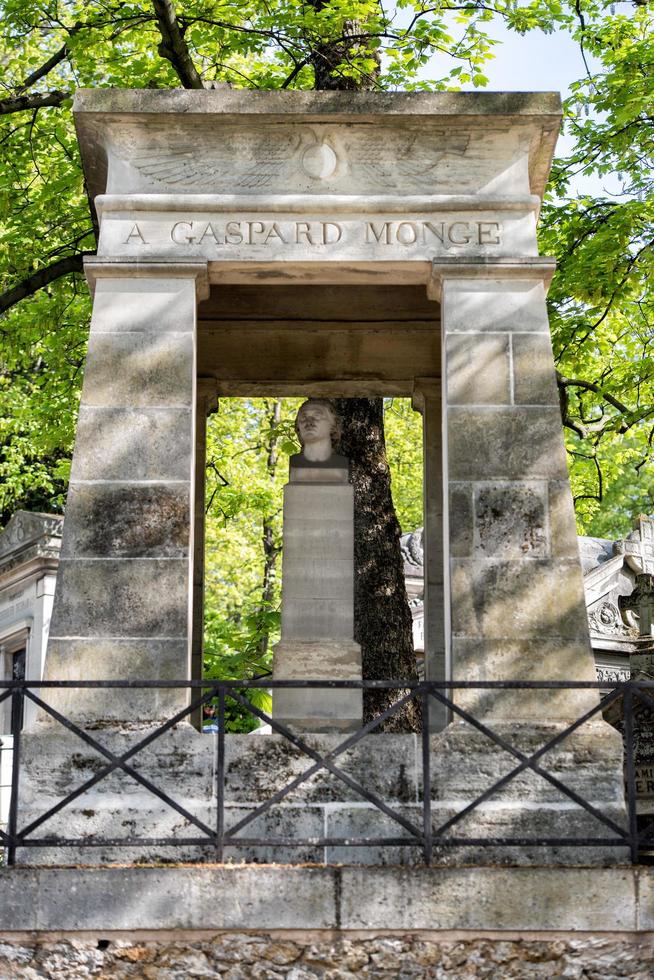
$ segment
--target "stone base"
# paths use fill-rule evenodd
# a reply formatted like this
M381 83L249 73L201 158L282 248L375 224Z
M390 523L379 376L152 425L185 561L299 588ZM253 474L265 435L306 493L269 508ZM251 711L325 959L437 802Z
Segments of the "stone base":
M350 689L331 690L319 689L273 689L272 717L298 731L318 733L355 731L363 725L363 705L362 690ZM273 680L362 680L361 651L359 644L353 641L301 640L281 642L274 647Z
M104 936L96 931L91 937L38 935L10 938L0 946L0 976L37 980L86 980L90 975L117 980L132 980L136 963L140 976L177 978L210 977L231 980L260 980L263 976L283 980L369 980L370 976L382 980L459 977L510 977L537 980L544 976L633 978L651 976L654 969L654 946L650 935L610 937L574 934L506 934L480 937L476 934L428 934L406 931L399 934L371 935L345 931L256 933L227 932L180 935L178 931L160 930L144 937L121 933Z
M357 790L323 768L237 833L238 838L267 838L273 843L226 844L223 860L231 862L397 865L420 865L424 860L421 842L406 828L365 799ZM613 838L615 833L534 772L523 772L453 827L445 836L470 839L470 844L451 848L435 835L433 861L440 865L608 865L627 861L627 848L605 844L585 846L587 838ZM115 771L69 804L35 831L38 838L108 838L110 843L88 848L57 845L18 849L19 864L78 864L217 861L214 845L197 840L202 832L125 773ZM434 831L515 766L518 761L464 724L454 724L431 738L431 806ZM217 735L197 733L190 725L179 725L134 757L133 766L212 830L217 826L216 783ZM225 741L224 828L229 829L311 767L314 762L279 735L229 735ZM412 735L372 734L331 760L349 776L421 832L423 816L422 762L419 739ZM544 768L622 827L626 827L622 789L622 747L619 735L606 724L594 721L542 758ZM104 764L98 752L66 732L24 736L19 831L98 772ZM557 727L504 726L499 734L530 755L557 732ZM129 732L106 729L92 734L118 756L152 730L146 728ZM323 755L338 749L343 735L306 735L308 744ZM405 838L406 844L344 846L324 839ZM482 846L478 838L517 838L512 846ZM543 837L572 839L573 843L539 846L531 842ZM163 836L181 841L175 848L156 843ZM155 839L151 844L133 844L136 838Z
M654 868L404 868L214 866L210 867L35 868L0 869L0 936L37 931L55 933L70 932L112 938L111 933L168 930L196 930L255 933L285 931L289 940L295 931L319 932L360 934L393 931L404 934L453 932L476 938L485 933L571 933L580 938L589 933L654 933ZM539 956L533 973L497 971L470 976L515 977L582 976L582 972L548 971ZM646 977L649 973L613 973L606 965L587 976ZM388 974L369 971L365 976L424 977L425 973L403 974L397 968ZM186 964L183 976L212 976L210 971ZM88 970L84 975L116 976L113 972L98 974ZM273 975L262 971L257 977Z

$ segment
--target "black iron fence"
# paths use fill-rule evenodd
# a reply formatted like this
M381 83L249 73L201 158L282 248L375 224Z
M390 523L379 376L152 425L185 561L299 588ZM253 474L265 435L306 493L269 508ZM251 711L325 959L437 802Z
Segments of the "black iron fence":
M11 718L22 718L27 700L105 759L95 773L33 820L20 825L21 747L23 735L18 727L13 733L10 798L6 826L0 830L0 842L8 865L14 864L18 848L140 847L209 847L215 861L223 861L225 848L290 847L419 847L426 865L432 863L435 848L597 847L621 849L635 863L654 854L654 813L643 817L637 790L637 763L642 765L642 725L654 729L654 681L620 681L593 706L530 753L525 753L504 735L457 702L456 693L466 691L552 693L605 688L605 683L550 681L439 682L375 681L274 681L268 678L250 681L0 681L0 704L11 698ZM49 820L117 770L124 773L193 826L193 836L108 838L96 836L69 838L59 835L34 836ZM405 834L385 837L277 837L244 836L242 831L323 769L395 823ZM230 699L294 746L310 762L306 769L227 829L225 825L226 705ZM217 702L217 747L215 773L216 821L211 827L131 764L137 755L209 702ZM413 699L421 704L422 820L413 821L338 765L336 760L367 736L377 732ZM516 761L515 765L446 820L434 823L431 777L432 753L429 708L435 701ZM595 836L457 836L452 829L522 774L535 774L598 822L605 833ZM352 689L397 691L397 699L381 713L327 751L318 751L309 735L298 733L255 706L245 693L251 688ZM190 690L189 703L121 754L102 744L100 732L86 730L47 702L47 692L60 689L99 690ZM624 742L624 782L627 820L624 826L547 769L547 756L587 722L612 709Z

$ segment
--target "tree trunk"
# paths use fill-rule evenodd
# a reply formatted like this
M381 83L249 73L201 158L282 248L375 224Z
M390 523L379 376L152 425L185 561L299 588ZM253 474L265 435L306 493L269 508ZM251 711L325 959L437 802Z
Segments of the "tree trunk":
M343 424L340 452L351 459L355 504L355 593L354 597L355 639L362 647L363 679L417 680L417 667L412 638L412 619L405 587L403 562L399 546L400 528L392 501L390 475L385 446L382 398L339 398L334 401ZM343 36L316 46L313 61L315 89L348 90L374 89L377 77L350 78L334 70L354 48L359 54L365 47L365 25L349 21L344 27ZM419 729L421 713L418 702L410 702L379 728L388 732L414 731ZM368 721L400 697L403 691L366 691L364 698L364 720ZM323 9L330 0L309 0L317 10Z
M354 601L355 639L362 647L363 679L417 679L417 668L412 639L412 618L405 589L403 562L399 545L401 531L392 502L390 472L386 455L382 398L338 398L334 403L344 425L339 450L351 460L355 507L354 548L355 582ZM395 732L418 730L421 710L417 702L410 702L384 724L380 730ZM400 697L404 691L366 691L364 699L364 720L368 721Z
M274 575L278 556L280 552L280 545L275 541L274 526L274 514L265 514L262 521L262 543L264 558L260 612L266 614L271 607L274 594ZM267 456L266 461L267 469L271 482L274 482L278 460L278 443L282 404L281 399L275 399L271 404L267 403L269 431L268 439L266 444ZM269 645L269 636L267 630L262 630L259 646L259 652L262 659L267 654Z

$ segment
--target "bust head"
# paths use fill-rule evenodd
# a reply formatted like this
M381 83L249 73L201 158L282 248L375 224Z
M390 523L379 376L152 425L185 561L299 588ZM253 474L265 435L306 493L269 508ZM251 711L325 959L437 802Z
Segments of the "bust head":
M340 438L341 432L340 421L332 405L327 399L311 398L301 405L296 417L295 428L306 459L313 461L326 461L332 456Z

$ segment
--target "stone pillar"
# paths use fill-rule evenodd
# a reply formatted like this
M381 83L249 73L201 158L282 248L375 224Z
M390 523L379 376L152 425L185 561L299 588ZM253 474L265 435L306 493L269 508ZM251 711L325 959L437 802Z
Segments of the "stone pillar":
M548 260L533 258L496 262L442 263L432 295L441 299L443 399L445 429L444 484L447 488L445 530L445 601L451 620L452 679L464 681L595 681L595 677L546 308L544 280L552 269ZM473 838L487 837L573 839L603 837L608 828L538 773L527 771L453 825L450 833ZM528 758L599 702L598 690L459 690L452 693L454 701ZM453 723L432 738L432 779L440 798L432 811L436 821L449 821L465 801L471 803L516 765L518 760L453 711ZM542 767L616 823L625 826L621 739L598 714L539 759ZM568 862L567 849L514 847L504 852L471 848L464 854L467 861ZM588 863L622 861L627 851L599 846L583 849Z
M205 488L207 421L208 416L218 410L217 383L215 378L200 376L197 380L196 412L194 519L193 580L191 667L191 679L200 680L203 675L204 626L205 571ZM201 710L197 709L193 714L192 720L196 728L201 729Z
M552 265L545 259L509 260L487 269L483 262L435 267L442 312L444 410L446 417L446 479L448 487L448 559L453 680L595 680L578 549L545 300L544 279L551 277ZM487 691L456 695L483 716L512 721L571 721L598 701L596 691L526 692L491 693Z
M441 382L439 378L418 378L414 384L413 407L421 412L423 421L423 514L424 620L424 651L425 679L436 681L449 679L451 668L447 643L450 631L446 627L446 608L444 600L443 514L443 467L442 400ZM444 706L431 702L430 707L430 728L435 731L443 729L450 718Z
M348 469L327 464L292 469L289 483L284 490L282 602L282 636L274 651L273 679L280 680L362 680L361 647L353 640L354 622L354 499ZM362 689L330 690L324 689L278 689L273 692L273 718L296 728L314 732L357 730L362 724Z
M184 679L189 676L191 633L196 386L196 307L198 287L206 289L205 263L127 263L93 260L86 266L91 285L95 285L94 307L66 513L61 556L46 664L47 679ZM75 720L142 723L167 717L188 700L188 691L68 691L48 692L47 700Z

